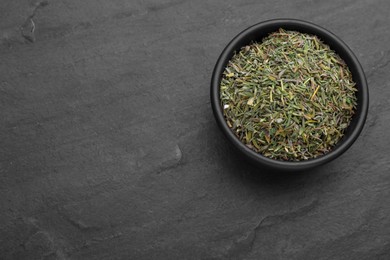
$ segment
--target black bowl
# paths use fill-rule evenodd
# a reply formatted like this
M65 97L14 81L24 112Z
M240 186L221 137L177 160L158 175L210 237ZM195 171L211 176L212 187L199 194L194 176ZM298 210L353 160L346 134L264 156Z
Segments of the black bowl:
M259 166L278 171L303 171L330 162L342 154L352 145L359 135L364 125L368 111L369 96L368 92L368 88L364 72L357 58L345 43L332 33L321 27L308 22L294 19L276 19L259 23L252 26L243 31L239 34L225 47L216 64L213 72L211 84L211 102L214 115L219 126L230 142L247 158L252 162ZM231 59L235 52L254 41L261 42L263 38L280 28L288 30L293 30L318 36L322 41L328 45L345 61L349 68L358 90L356 95L358 101L357 110L349 126L346 130L343 137L330 152L320 157L307 160L297 161L284 161L268 158L250 149L239 140L228 126L225 120L220 100L220 83L223 72L229 60Z

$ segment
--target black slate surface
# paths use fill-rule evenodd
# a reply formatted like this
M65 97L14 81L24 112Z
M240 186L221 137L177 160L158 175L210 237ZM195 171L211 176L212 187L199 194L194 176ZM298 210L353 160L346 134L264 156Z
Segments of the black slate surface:
M279 1L185 1L155 0L149 1L101 0L27 1L2 0L0 11L0 259L390 259L390 181L389 164L390 140L388 136L390 125L390 46L390 1ZM366 126L357 142L342 156L333 162L303 175L268 176L242 160L226 141L217 127L211 111L209 99L209 83L213 67L224 46L240 31L257 22L277 17L287 17L308 20L329 29L345 41L357 55L366 73L370 90L370 109Z

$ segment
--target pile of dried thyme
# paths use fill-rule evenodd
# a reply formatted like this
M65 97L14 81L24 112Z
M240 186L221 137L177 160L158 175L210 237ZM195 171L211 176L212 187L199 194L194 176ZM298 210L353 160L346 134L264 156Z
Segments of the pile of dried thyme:
M251 149L270 158L289 161L298 161L318 157L329 152L342 137L351 120L357 105L356 91L355 84L352 79L352 75L344 61L332 50L315 36L294 31L288 31L281 29L267 36L261 43L253 43L244 47L231 58L223 74L220 87L220 98L226 121L228 125L239 139Z

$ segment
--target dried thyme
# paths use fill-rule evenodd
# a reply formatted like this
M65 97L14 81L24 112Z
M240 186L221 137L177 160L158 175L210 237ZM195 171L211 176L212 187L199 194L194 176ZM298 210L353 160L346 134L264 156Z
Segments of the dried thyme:
M289 161L299 161L317 157L329 152L342 137L352 118L357 104L355 84L352 79L352 75L344 61L332 50L315 36L294 31L288 31L282 29L267 36L261 43L253 43L244 47L232 57L224 71L220 87L220 93L221 103L227 123L237 137L251 149L270 158Z

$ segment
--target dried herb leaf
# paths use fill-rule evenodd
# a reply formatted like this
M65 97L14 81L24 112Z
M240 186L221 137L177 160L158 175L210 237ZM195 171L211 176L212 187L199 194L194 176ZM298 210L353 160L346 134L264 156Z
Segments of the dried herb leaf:
M278 30L267 37L260 43L255 42L243 48L232 57L225 70L221 81L220 90L221 105L228 125L239 139L251 149L273 159L292 161L306 160L320 156L329 152L341 139L355 112L357 101L355 93L357 90L350 71L343 60L325 44L315 36L294 31Z

